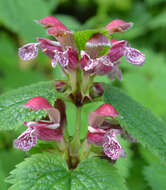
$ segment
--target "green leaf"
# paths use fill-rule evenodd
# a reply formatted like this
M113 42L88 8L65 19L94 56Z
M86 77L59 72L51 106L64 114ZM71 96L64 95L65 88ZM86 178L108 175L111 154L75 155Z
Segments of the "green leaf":
M151 165L144 168L144 174L145 178L148 183L152 188L154 190L162 190L166 189L166 166L164 166L160 164L153 164L155 165Z
M147 146L149 150L153 152L165 161L166 161L166 127L163 122L154 115L147 109L146 108L135 101L130 97L125 94L119 89L114 87L110 87L109 85L105 85L105 89L104 98L105 102L113 105L118 112L123 118L118 118L119 121L121 125L122 126L135 138L141 143L145 146Z
M26 160L20 164L16 166L16 169L11 172L11 176L7 177L7 182L14 184L8 189L13 190L20 190L24 189L25 190L29 190L33 188L33 190L55 190L59 189L64 190L68 190L70 185L69 180L70 174L67 168L67 166L64 160L58 155L53 154L49 153L45 153L43 154L38 154L34 155Z
M32 111L28 111L28 109L23 106L27 101L33 97L37 96L41 96L47 99L52 103L55 101L56 97L56 91L54 87L53 86L52 82L41 82L36 84L35 84L19 88L20 89L10 91L0 96L0 129L5 130L15 129L21 125L25 121L30 121L34 119L40 119L41 117L46 115L45 111L40 111L42 110L36 112Z
M19 151L15 149L9 150L1 149L0 152L0 178L1 186L0 184L1 189L8 189L9 186L10 185L5 183L5 179L9 174L10 171L13 170L15 165L22 161L23 161L25 153L23 151Z
M28 41L33 40L35 40L36 37L40 36L45 36L44 33L44 29L39 25L34 22L34 20L37 20L47 16L50 15L50 9L46 2L43 0L20 0L4 0L6 1L1 1L0 12L0 22L10 29L14 32L18 33L23 39Z
M107 161L96 158L92 158L84 161L80 163L78 167L74 170L69 170L65 161L58 155L53 154L49 153L45 153L39 154L34 155L26 160L20 164L16 166L16 169L12 171L10 176L7 178L7 182L14 184L8 190L29 190L33 187L33 190L55 190L59 189L64 190L86 190L84 189L93 190L101 190L105 189L110 190L126 190L124 183L124 179L119 175L117 171L112 165L112 164Z
M86 190L84 189L93 190L105 190L103 189L112 190L116 190L121 189L119 190L124 190L126 189L124 179L120 176L119 175L117 171L108 161L99 159L97 158L91 158L80 163L80 164L76 170L75 169L71 175L72 182L71 180L71 190Z
M118 138L118 140L122 146L125 152L126 156L123 158L121 158L117 159L116 164L115 162L115 167L117 168L120 175L126 178L128 177L130 173L130 169L132 165L132 151L130 149L130 143L125 140L121 138Z
M74 39L76 44L79 51L84 50L85 46L86 43L93 34L97 33L101 33L105 35L108 33L105 29L96 29L92 30L85 30L77 32L74 32Z
M69 136L73 136L75 133L76 118L76 107L73 103L69 102L65 102L66 106L66 110L67 124L67 129Z

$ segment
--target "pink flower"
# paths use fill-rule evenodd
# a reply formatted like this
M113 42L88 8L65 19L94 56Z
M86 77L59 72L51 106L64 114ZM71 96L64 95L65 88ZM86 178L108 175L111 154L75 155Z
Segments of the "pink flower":
M118 117L119 117L119 115L115 109L114 107L109 104L103 104L97 109L89 114L89 119L88 117L89 124L88 129L87 140L89 143L101 146L103 146L104 152L107 156L113 160L115 160L120 156L124 157L125 154L123 149L117 139L116 135L120 135L122 131L122 129L118 123L117 125L115 118ZM107 120L107 117L109 117L113 120Z
M108 29L109 34L111 34L117 32L122 32L132 27L133 25L133 23L132 22L128 22L128 23L122 20L118 19L111 21L106 27L107 31Z
M37 22L47 28L48 28L48 34L51 35L57 39L57 41L53 41L48 39L42 38L37 38L38 43L32 43L22 46L24 47L19 48L19 56L24 60L29 60L35 58L37 55L38 50L37 45L42 51L44 53L52 59L52 65L54 68L58 62L61 65L62 69L69 70L74 70L77 68L78 62L78 54L76 48L75 41L74 43L73 33L71 32L57 19L54 17L50 16L42 19L38 21Z
M36 111L42 109L46 111L50 120L30 121L28 121L24 122L24 125L27 126L28 129L21 134L14 142L14 147L22 150L27 151L37 144L37 139L49 141L50 140L55 140L60 141L63 137L62 127L60 125L60 113L58 109L52 107L51 105L45 98L41 97L35 97L31 99L24 105L24 106Z
M79 65L78 62L79 62L78 57L81 56L80 62L80 66L84 74L83 77L88 77L92 75L108 75L111 80L117 78L120 80L122 79L121 72L118 67L120 58L124 56L128 62L134 65L138 66L143 64L145 60L145 56L141 52L136 49L130 47L127 41L123 40L117 41L113 39L109 40L106 36L100 33L96 33L92 35L85 45L85 48L81 50L81 55L78 55L79 51L77 49L73 34L71 31L55 17L50 16L39 20L37 22L42 25L48 30L48 34L54 37L58 41L53 41L48 39L42 38L37 38L37 43L32 43L25 45L21 48L19 48L19 56L24 60L28 60L32 59L37 56L38 51L37 47L41 48L41 51L51 58L52 62L52 66L56 67L57 62L60 65L64 73L72 71L76 71ZM133 24L131 22L127 22L117 19L110 22L105 28L109 34L116 32L122 32L130 28ZM101 53L102 50L108 50L107 53ZM71 77L74 78L75 74Z

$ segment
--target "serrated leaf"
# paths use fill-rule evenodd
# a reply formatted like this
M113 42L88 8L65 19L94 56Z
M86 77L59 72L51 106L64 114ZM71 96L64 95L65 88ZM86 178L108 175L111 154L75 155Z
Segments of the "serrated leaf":
M93 34L97 33L101 33L105 35L108 33L107 30L103 29L95 29L93 30L86 30L75 32L74 33L74 39L76 44L79 51L84 50L85 46L86 43Z
M124 178L120 177L117 171L109 162L105 160L101 160L97 158L92 158L84 161L80 163L78 167L74 170L70 170L68 169L65 161L58 155L53 154L49 153L44 153L42 154L37 154L27 159L16 167L16 169L12 171L10 176L7 178L7 182L14 184L8 190L30 190L33 186L33 190L58 190L56 189L65 190L86 190L84 189L93 190L101 190L105 189L110 190L126 190L124 182Z
M108 161L99 159L97 158L91 158L82 162L81 162L77 169L73 171L73 172L71 175L71 180L72 178L71 185L71 190L86 190L84 189L93 190L105 190L103 189L112 190L124 190L126 189L124 179L120 176L119 175L117 171Z
M145 146L147 146L149 150L153 152L166 162L166 127L164 123L147 109L143 106L135 101L120 90L120 89L106 85L105 84L105 89L104 98L105 102L113 105L118 112L123 118L118 118L119 121L121 125L122 126L135 138L141 143Z
M14 184L8 189L11 190L20 190L24 189L25 190L30 190L33 186L33 190L55 190L59 189L64 190L68 190L69 188L69 173L65 161L58 155L53 154L49 153L46 153L42 154L37 154L27 159L16 167L16 169L11 172L11 176L8 177L7 182Z
M146 181L148 182L149 186L153 187L152 188L152 190L162 190L166 189L166 166L164 166L160 164L153 164L155 165L151 165L144 168L144 173L143 171Z
M34 119L38 119L47 114L43 111L38 111L36 112L32 111L28 111L28 109L23 106L30 98L37 96L41 96L47 99L52 103L55 101L56 97L56 91L52 83L53 82L48 81L46 82L42 82L35 84L19 88L20 89L10 91L0 96L0 129L5 130L15 129L21 125L25 121L30 121Z

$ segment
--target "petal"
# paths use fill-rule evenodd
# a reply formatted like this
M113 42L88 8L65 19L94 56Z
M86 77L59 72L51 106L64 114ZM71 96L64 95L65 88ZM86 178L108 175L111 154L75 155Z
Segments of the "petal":
M44 128L40 127L37 129L37 138L41 140L47 140L45 141L54 140L61 140L63 138L62 127L59 127L55 129L51 129L47 127L48 128Z
M111 61L110 57L107 55L105 55L101 57L96 59L97 65L95 71L97 75L104 75L112 71L114 65Z
M95 61L92 59L90 57L85 51L81 51L81 55L80 66L83 71L89 73L94 73L95 71L95 69L98 63L99 62Z
M95 128L89 126L88 129L87 139L88 143L93 144L99 145L103 145L105 136L105 131L101 129Z
M64 30L61 28L54 27L49 29L48 30L48 34L51 35L57 39L57 41L59 41L62 46L67 47L65 46L70 46L74 49L76 50L77 49L75 43L73 35L73 33L69 31Z
M128 43L127 41L123 40L119 41L115 41L113 42L112 40L112 47L110 48L110 52L107 54L111 62L117 62L124 54L125 48L127 47Z
M30 60L36 57L38 53L38 50L37 45L39 44L35 43L29 43L25 45L20 48L19 49L18 55L19 55L21 59L26 60Z
M71 70L75 69L74 70L77 68L78 64L78 55L77 51L76 51L73 49L69 47L68 49L67 47L67 51L64 53L67 54L69 60L68 69L73 69Z
M63 29L64 31L67 30L68 31L67 27L63 24L56 18L52 16L47 16L49 17L46 17L37 21L38 23L42 25L46 28L55 27Z
M38 96L39 97L34 97L29 100L25 105L24 103L24 106L29 108L33 110L35 110L38 111L36 110L47 109L52 108L51 104L48 102L48 100L42 97Z
M58 123L59 125L60 121L60 113L58 109L54 108L48 108L44 110L47 112L47 113L51 122L56 123Z
M116 160L120 155L122 148L116 137L116 136L113 130L111 131L105 135L105 143L103 145L104 149L104 153L110 158L113 160Z
M54 123L51 121L44 120L41 120L37 121L25 121L24 124L25 125L29 128L33 130L33 129L46 128L51 129L55 129L59 127L60 126L59 123Z
M39 42L38 45L41 50L48 56L52 59L53 59L55 54L55 50L62 51L63 51L62 47L61 46L59 42L58 44L58 42L43 38L37 38L38 42Z
M122 79L122 75L121 71L118 67L118 64L114 64L114 66L111 72L107 74L109 75L108 76L111 80L115 80L115 78L116 78L121 81Z
M14 147L20 149L25 150L23 151L28 151L30 149L34 146L35 146L37 141L37 137L32 134L33 132L33 130L29 129L28 129L18 137L14 142Z
M88 121L89 125L95 127L95 128L100 127L100 125L104 122L105 118L105 116L97 113L94 111L93 111L89 113L88 117Z
M126 60L132 64L135 65L142 65L145 61L145 55L141 53L141 52L136 49L128 47L125 48L124 56L126 56Z
M96 112L98 115L107 116L115 117L120 115L118 113L113 106L109 104L104 104L102 105L98 108L95 110L95 114Z
M102 34L98 33L96 34L95 34L90 38L86 44L86 46L85 50L90 56L90 57L94 59L95 58L97 58L101 50L105 47L109 47L111 46L109 40Z
M56 51L55 53L54 60L53 58L54 62L59 62L59 64L60 64L62 68L74 70L77 68L78 64L78 56L77 52L70 47L68 47L66 51L62 52Z
M54 123L50 121L41 120L39 121L34 121L24 122L24 125L29 126L27 127L31 130L35 130L35 134L38 139L45 140L60 140L62 137L62 127L60 127L59 123Z
M111 21L106 27L106 28L109 32L109 34L111 34L115 32L122 32L132 27L133 25L133 23L132 22L128 22L128 23L122 20L118 19Z

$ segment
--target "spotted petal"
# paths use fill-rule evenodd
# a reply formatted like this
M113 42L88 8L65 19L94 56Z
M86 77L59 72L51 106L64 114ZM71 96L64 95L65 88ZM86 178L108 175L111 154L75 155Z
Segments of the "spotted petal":
M19 51L18 53L21 59L26 60L30 60L36 57L38 53L38 50L37 45L39 44L35 43L29 43L25 45L20 48L19 47Z
M120 155L122 148L116 137L115 133L112 129L112 131L108 132L105 137L105 143L103 145L104 149L104 153L110 158L113 160L119 159L118 158Z
M37 138L34 134L33 136L33 131L32 129L28 129L18 137L14 142L14 147L20 149L25 150L23 151L28 151L30 149L34 146L35 146L37 141Z
M130 47L126 47L125 49L124 56L126 56L126 60L132 64L135 65L141 65L145 62L145 58L144 54L143 54L138 50Z

